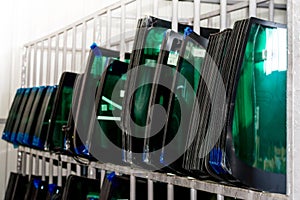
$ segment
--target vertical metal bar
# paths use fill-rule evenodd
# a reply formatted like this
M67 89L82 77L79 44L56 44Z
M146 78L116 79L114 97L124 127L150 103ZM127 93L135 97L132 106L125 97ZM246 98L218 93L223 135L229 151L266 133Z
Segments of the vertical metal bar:
M29 166L28 171L29 169L28 174L30 178L33 173L33 156L31 152L29 155Z
M59 36L58 34L54 37L56 37L55 55L55 59L54 74L54 83L57 83L58 81L59 74L58 73L59 57Z
M77 164L76 167L76 174L77 176L81 176L81 166Z
M130 175L130 200L136 200L136 177L134 175Z
M102 187L106 173L106 171L102 169L101 168L101 172L100 183L101 188Z
M300 164L300 158L298 155L300 147L300 134L299 136L300 124L299 125L300 117L299 107L300 97L300 84L297 76L300 72L299 64L300 60L300 22L299 13L300 1L296 0L287 0L287 16L288 38L288 61L287 84L287 182L287 194L289 195L289 199L293 200L300 199L300 193L299 189L300 179L300 175L299 170L296 170Z
M23 152L18 148L17 155L17 171L18 173L22 173L22 161L23 155L22 157Z
M194 3L194 19L193 28L194 32L200 35L200 18L201 10L201 6L200 1L202 0L195 0Z
M22 66L21 81L21 87L25 87L26 83L26 75L27 77L26 71L28 67L28 48L29 50L28 46L24 46L22 60Z
M137 20L141 18L142 5L141 0L136 0L136 16Z
M46 80L46 84L51 84L50 82L51 66L51 56L52 58L51 54L52 38L50 38L52 37L48 38L48 43L47 58L47 67Z
M120 38L121 36L120 41L120 60L124 61L125 59L125 30L126 16L126 12L125 7L124 0L122 0L121 9L121 28L120 33L121 31Z
M153 15L157 17L158 17L158 1L160 0L153 0Z
M111 32L111 26L112 28L111 23L111 11L109 8L107 11L107 17L106 32L107 30L106 37L106 47L109 49L111 45L110 43L112 42L110 42Z
M147 180L148 194L148 200L154 200L154 194L153 181L149 179Z
M32 73L32 86L36 86L37 84L37 66L38 68L37 63L37 43L35 43L34 46L33 50L34 52L33 64Z
M58 165L57 169L58 179L57 185L61 187L62 185L62 162L60 158L58 160Z
M29 48L28 58L27 73L27 81L26 85L29 86L30 86L31 82L31 69L32 71L31 66L32 68L31 63L31 56L32 46L29 46L28 50Z
M71 71L75 71L76 67L76 44L77 30L75 25L72 29L73 30L72 39L72 56L71 67Z
M72 165L69 161L67 164L67 178L70 174L71 176L71 166L72 168L71 164Z
M38 151L35 157L35 175L40 175L39 168L39 156Z
M227 19L226 19L227 17L227 0L220 0L220 29L223 30L227 27L227 23L226 25Z
M207 21L207 27L212 27L213 22L212 18L208 18Z
M40 67L39 65L40 70L39 81L39 85L43 85L43 83L44 79L43 81L44 73L44 41L45 40L41 41L41 48L40 63Z
M97 26L98 15L97 15L92 19L93 21L93 42L96 42Z
M256 9L257 3L256 5L256 0L249 0L249 17L255 17L256 15Z
M26 152L22 152L22 175L26 175L27 161L27 153Z
M190 190L190 200L197 200L197 190L196 190L192 188Z
M178 0L172 0L172 30L177 32L178 28Z
M174 200L174 185L173 185L169 183L168 182L167 189L167 199L170 200Z
M67 36L68 34L66 29L63 34L64 34L63 37L63 50L62 65L62 71L66 71L67 63L66 65L67 61L67 42L68 36Z
M96 178L96 169L94 167L90 166L88 166L88 177L94 179Z
M81 67L85 66L86 52L86 48L87 32L87 22L85 22L87 21L83 22L82 27L83 25L82 30L82 45L81 60Z
M269 19L270 21L274 21L274 0L269 0Z
M224 200L224 196L219 194L217 194L217 200Z
M51 154L50 153L49 167L49 184L53 184L53 159Z
M44 155L44 153L42 153L42 180L45 181L46 179L46 159Z

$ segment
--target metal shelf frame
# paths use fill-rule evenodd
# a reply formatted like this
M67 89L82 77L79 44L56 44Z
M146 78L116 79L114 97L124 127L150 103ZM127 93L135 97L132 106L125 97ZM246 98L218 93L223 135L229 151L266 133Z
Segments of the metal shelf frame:
M144 170L127 166L122 166L106 163L90 162L88 166L89 168L89 177L91 177L90 173L95 174L95 169L99 169L103 171L102 175L100 180L102 185L105 172L110 172L114 171L120 174L125 174L131 176L130 182L131 190L131 200L134 200L135 192L135 179L140 178L147 179L148 183L149 193L148 200L153 200L153 181L162 182L168 184L168 200L174 199L173 194L174 193L173 188L174 185L183 187L190 188L191 192L191 200L196 199L195 196L196 196L195 191L199 190L208 192L224 196L242 199L269 200L289 200L287 195L263 192L247 189L224 185L215 182L198 180L191 177L181 177L176 175L170 174L166 174ZM27 147L19 147L19 156L27 157L27 160L23 158L19 171L25 173L27 164L26 162L30 162L29 166L33 166L33 162L40 163L39 160L44 160L47 158L51 161L55 160L59 160L59 162L70 164L76 164L80 169L80 164L70 156L35 150ZM45 172L39 172L38 169L37 164L35 164L35 169L30 169L30 174L40 175L45 176ZM70 169L67 169L67 174L71 174ZM77 175L81 175L79 170L76 171ZM50 176L54 176L50 172ZM58 176L62 176L62 174L58 174ZM28 155L30 156L28 161ZM42 167L43 169L46 167ZM61 171L61 169L57 171Z
M172 21L172 29L177 30L177 22L188 23L193 23L195 32L200 33L200 22L207 20L209 26L212 18L220 16L220 29L228 28L228 19L230 13L243 9L247 9L249 16L256 16L257 8L268 8L268 20L274 21L275 10L286 10L288 33L288 66L287 95L287 195L274 194L227 186L209 182L145 171L128 167L91 162L90 168L102 169L102 179L106 171L114 171L131 175L131 200L135 200L135 177L139 177L148 179L148 187L149 191L153 191L153 181L161 181L169 184L169 195L168 199L172 200L172 195L173 185L177 185L191 188L191 199L196 199L196 190L201 190L218 194L218 199L224 199L224 196L234 197L244 199L286 199L295 200L300 199L300 173L296 170L300 163L300 158L297 157L300 146L300 107L300 81L297 82L296 74L300 74L300 69L298 65L300 62L300 20L299 15L300 1L296 0L287 0L286 4L275 3L275 0L243 0L239 1L227 0L195 0L187 3L193 3L194 10L194 14L193 18L182 19L178 17L178 6L180 2L177 0L172 1L172 15L162 17ZM53 33L25 44L21 67L22 71L21 82L23 87L46 84L57 84L61 71L65 71L68 64L71 71L80 71L87 57L89 43L94 40L99 45L108 48L119 49L121 58L133 42L135 30L128 31L125 25L129 22L135 22L143 15L142 10L145 0L121 0L114 4L89 15ZM18 151L17 167L20 172L26 173L27 155L36 156L45 163L45 158L50 158L50 166L53 165L53 160L58 159L58 155L45 152L39 152L28 148L20 147ZM207 13L201 13L201 7L204 3L219 4L220 8ZM111 37L113 20L120 20L120 28L119 26L120 37ZM70 173L71 164L78 164L71 157L61 155L62 162L68 163L67 173ZM159 17L159 0L152 0L152 15ZM126 9L133 4L135 5L135 16L131 13L127 15ZM153 193L150 192L148 199L153 200ZM5 119L1 119L0 123L5 122ZM100 33L106 37L100 37ZM118 14L114 14L117 10Z

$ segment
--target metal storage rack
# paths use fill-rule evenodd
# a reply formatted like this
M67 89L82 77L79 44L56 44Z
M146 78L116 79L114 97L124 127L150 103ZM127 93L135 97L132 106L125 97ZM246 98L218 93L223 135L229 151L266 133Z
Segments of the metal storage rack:
M296 133L300 130L300 114L298 110L300 99L300 83L297 83L296 74L300 74L300 68L295 66L300 62L300 19L298 15L300 4L299 0L287 0L286 4L279 4L272 0L196 0L187 3L193 4L194 13L193 18L178 18L178 4L182 3L177 0L169 1L172 8L172 16L166 17L172 21L172 29L177 30L177 22L194 23L194 31L200 33L200 23L206 21L207 25L211 25L211 18L220 16L220 29L226 28L230 17L229 13L243 9L247 10L249 16L256 16L257 7L268 9L268 19L274 21L274 13L275 9L287 10L288 40L288 51L289 65L288 69L287 98L287 195L275 194L221 185L215 183L170 175L151 172L120 166L91 162L89 166L91 178L95 169L101 169L101 181L106 171L117 171L131 176L130 200L135 200L135 178L140 177L148 180L148 200L153 200L153 181L160 181L168 184L168 200L173 200L174 184L190 188L192 200L197 199L196 189L218 194L218 200L224 199L224 196L246 199L289 199L293 200L300 199L300 192L297 188L300 183L300 174L295 170L300 163L300 158L295 157L300 147L300 135ZM89 50L87 44L96 41L100 46L120 50L120 55L123 59L124 52L131 49L136 21L143 15L142 10L145 5L152 8L149 14L159 17L159 0L153 0L150 4L145 0L121 0L121 1L94 13L47 36L25 44L22 64L22 87L57 83L60 73L65 70L80 71L84 65ZM49 159L49 176L53 175L53 160L59 160L58 174L62 175L63 171L61 166L63 162L67 163L66 175L71 174L71 164L77 164L78 169L76 174L80 175L79 165L71 157L52 154L48 152L41 152L23 147L18 148L18 171L26 173L28 169L30 173L34 173L32 170L34 165L35 173L45 174L46 159ZM219 9L204 14L200 13L200 9L204 2L219 5ZM114 23L119 23L118 30L119 35L111 37ZM135 9L135 15L128 16L127 9ZM133 24L131 31L127 30L131 23Z

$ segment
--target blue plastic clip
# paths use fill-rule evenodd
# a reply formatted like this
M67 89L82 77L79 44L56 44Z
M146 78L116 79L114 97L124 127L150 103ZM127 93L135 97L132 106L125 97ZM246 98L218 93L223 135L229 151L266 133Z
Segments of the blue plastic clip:
M184 30L184 39L186 39L186 37L190 35L190 34L194 32L193 31L190 27L186 27Z
M34 179L33 182L35 188L38 189L40 185L41 181L40 179Z
M210 156L209 163L213 170L218 174L226 174L226 169L225 171L222 165L222 157L223 153L221 149L217 148L212 148L214 149L210 152Z
M53 194L57 187L57 185L55 184L49 184L48 186L48 190L51 195Z
M115 172L110 172L112 173L107 174L107 176L106 176L109 182L113 182L116 176Z
M93 51L97 46L98 45L94 42L90 47Z
M93 43L90 47L93 52L95 56L102 56L101 50L100 49L97 45L96 43Z

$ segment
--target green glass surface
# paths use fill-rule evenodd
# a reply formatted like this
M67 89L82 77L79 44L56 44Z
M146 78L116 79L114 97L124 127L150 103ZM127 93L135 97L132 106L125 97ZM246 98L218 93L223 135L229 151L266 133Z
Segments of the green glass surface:
M169 124L168 122L165 138L163 145L164 146L174 139L175 134L180 134L180 137L173 141L176 145L170 147L168 151L164 151L164 158L167 162L168 154L177 155L179 158L184 150L185 146L187 137L185 133L187 133L190 120L194 101L198 87L200 78L200 71L201 67L205 54L205 48L203 47L193 39L188 37L184 43L181 51L183 50L177 70L180 75L177 78L174 86L175 92L171 100L172 100L169 117ZM180 120L184 120L183 124ZM188 84L192 87L187 87ZM180 106L180 102L182 102Z
M286 82L287 60L287 33L286 29L280 28L270 28L260 25L254 24L251 28L249 37L247 43L241 70L241 75L238 84L233 123L233 138L236 155L244 162L253 167L261 169L265 171L284 174L286 173Z
M62 90L62 95L60 103L57 110L56 119L54 123L53 137L53 144L55 147L59 147L63 148L64 146L63 142L64 140L64 134L62 133L62 129L63 125L66 125L68 121L68 118L71 107L72 101L72 97L73 89L74 88L65 86Z
M152 85L150 84L145 84L145 83L154 81L153 80L155 69L153 69L156 65L162 41L164 37L164 32L168 29L162 28L152 28L148 33L145 42L143 53L140 58L141 69L137 77L136 85L141 86L134 92L133 115L133 119L138 125L142 126L146 126L147 111L149 102ZM144 134L143 130L140 134Z
M120 148L122 144L121 135L122 133L120 127L119 129L120 118L122 107L122 103L124 90L124 86L126 79L126 74L125 65L122 66L123 70L117 68L119 62L115 62L108 66L107 71L105 75L105 79L101 93L100 102L97 113L99 124L107 138L113 143ZM101 148L108 148L108 143L104 141L107 139L102 136L100 143ZM113 97L113 91L120 95Z

